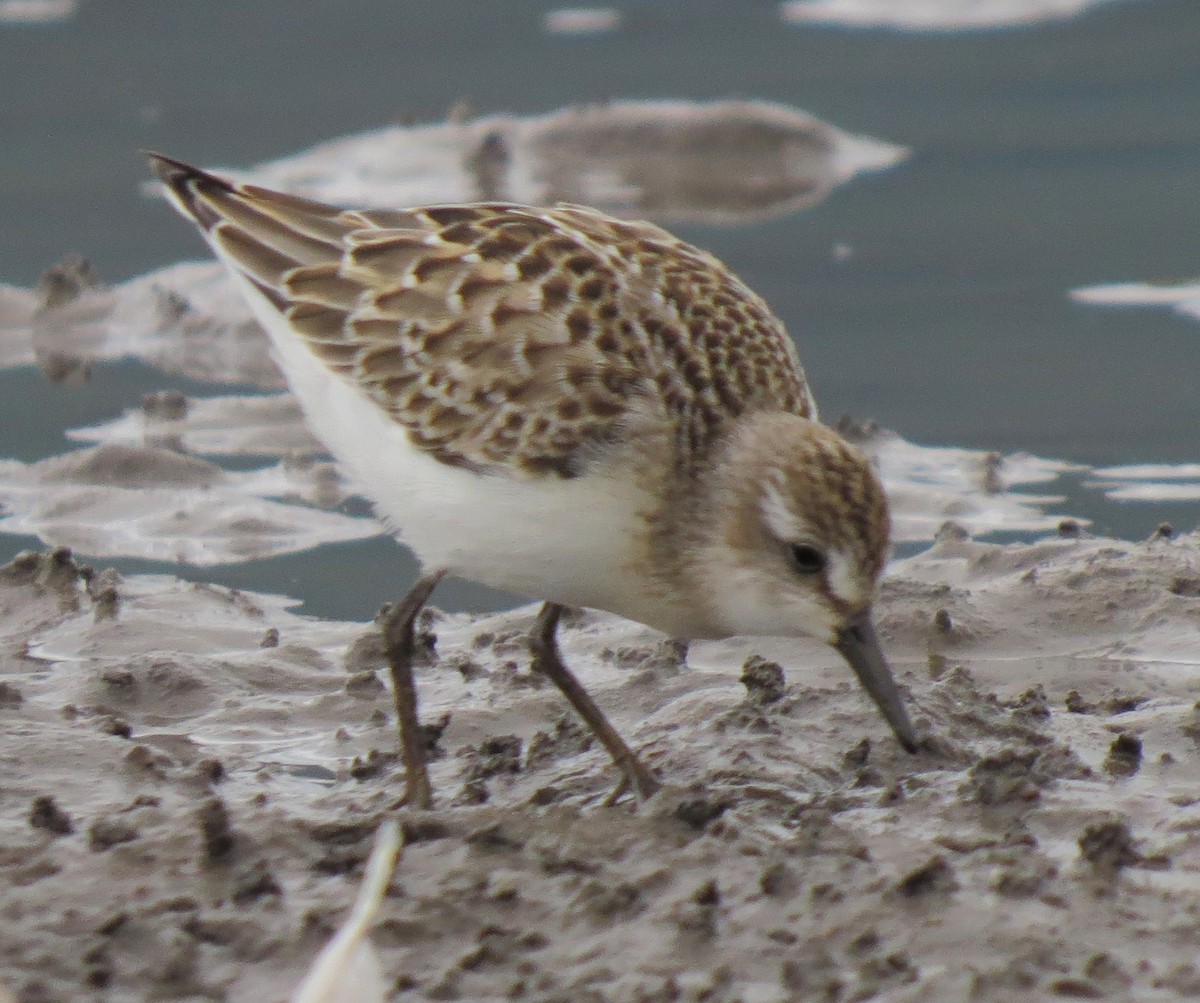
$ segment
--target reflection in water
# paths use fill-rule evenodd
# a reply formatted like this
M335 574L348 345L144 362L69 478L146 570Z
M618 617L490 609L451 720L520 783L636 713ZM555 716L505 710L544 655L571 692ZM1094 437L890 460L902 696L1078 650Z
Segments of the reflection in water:
M699 221L737 225L776 216L813 204L855 174L890 167L907 157L905 149L877 140L848 134L801 111L782 105L758 101L626 101L570 108L535 117L496 116L417 127L395 127L340 139L240 174L242 179L336 203L383 207L442 202L500 199L540 205L560 200L585 203L618 215L647 217L659 222Z
M1166 306L1183 315L1200 318L1200 278L1176 281L1114 283L1081 288L1071 291L1071 300L1091 305L1123 307Z
M481 201L499 201L505 198L508 171L510 167L511 157L507 141L503 133L497 130L485 134L476 148L467 154L464 162L467 170L473 176L477 197Z
M1019 26L1074 17L1091 8L1113 0L791 0L780 5L781 18L786 22L825 24L920 31L958 31Z
M34 356L46 379L55 384L80 385L90 377L91 363L98 355L106 338L105 323L112 309L113 296L94 274L88 261L77 255L69 254L59 263L47 269L41 276L36 291L36 306L30 317ZM61 330L71 331L71 345L64 345L54 335Z
M283 380L270 357L265 336L246 310L219 264L208 262L175 265L111 287L98 284L72 284L61 277L69 263L49 269L43 288L51 291L49 306L44 294L39 305L25 303L23 319L14 308L7 324L6 354L0 354L0 367L37 362L51 382L83 381L93 363L134 357L161 371L205 382L249 384L272 390L283 387Z
M366 539L383 531L374 519L353 517L315 507L320 502L341 502L346 492L329 483L326 464L279 463L249 472L228 471L208 461L159 446L110 443L28 464L0 459L0 533L35 536L52 545L65 546L97 558L112 559L126 557L203 566L239 563L306 550L324 543Z
M886 430L875 430L859 443L874 459L887 487L892 513L892 537L897 544L932 541L946 522L952 522L972 536L1002 532L1035 533L1055 529L1065 516L1052 511L1066 500L1060 483L1064 475L1082 472L1088 468L1062 461L1021 454L1003 455L990 451L916 445ZM1033 485L1049 488L1046 494L1029 494L1023 490Z
M548 34L571 35L599 34L613 31L621 27L622 19L620 11L612 7L577 7L554 10L545 14L542 21L543 28Z
M76 254L68 254L60 263L49 268L42 274L37 289L40 310L47 310L76 300L86 290L93 290L101 286L88 261Z
M741 223L776 216L813 204L826 196L839 177L839 132L825 123L788 108L756 102L723 102L698 109L694 106L641 103L571 109L543 119L540 128L526 137L532 176L542 201L585 202L618 214L650 216L660 220ZM903 156L897 149L879 147L880 167Z
M175 440L183 451L205 456L253 456L284 457L311 456L324 453L324 448L307 430L298 404L290 394L216 396L193 400L175 390L144 396L141 408L127 410L121 417L94 426L69 430L68 437L77 441L92 443L152 444L163 439Z
M0 0L0 24L38 24L58 22L70 19L76 12L79 0Z

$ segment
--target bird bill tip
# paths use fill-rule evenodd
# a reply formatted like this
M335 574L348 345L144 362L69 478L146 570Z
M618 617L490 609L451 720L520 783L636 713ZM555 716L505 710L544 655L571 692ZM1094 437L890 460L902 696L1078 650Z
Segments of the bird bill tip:
M870 616L866 613L849 622L840 632L834 645L850 665L861 683L878 707L903 748L910 753L918 752L919 745L917 735L876 634Z

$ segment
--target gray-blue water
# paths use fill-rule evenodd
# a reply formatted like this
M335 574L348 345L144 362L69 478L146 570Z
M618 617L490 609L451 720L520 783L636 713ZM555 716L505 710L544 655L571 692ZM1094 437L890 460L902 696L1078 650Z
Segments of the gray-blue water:
M156 148L199 163L239 165L279 156L334 136L397 121L435 121L461 100L478 112L532 113L603 98L764 98L800 107L842 128L908 146L914 157L891 171L855 180L813 209L749 228L675 227L683 236L716 252L768 299L796 337L825 415L871 417L916 441L1038 453L1091 463L1200 460L1200 322L1157 311L1112 311L1071 303L1068 289L1101 282L1195 275L1200 221L1200 4L1193 0L1123 0L1073 20L1011 30L940 35L787 26L772 3L626 2L620 31L592 37L555 37L540 29L548 4L517 0L210 2L85 0L76 18L61 24L0 27L0 281L29 285L67 250L85 254L105 280L119 280L204 251L187 225L136 190L145 173L137 148ZM33 459L66 449L62 429L115 416L144 392L182 384L136 364L101 367L84 387L50 386L33 368L0 373L0 455ZM396 546L378 541L194 576L303 595L317 612L363 616L402 586L412 568ZM1137 538L1166 518L1187 529L1198 521L1195 504L1139 504L1088 510L1102 531ZM33 542L0 536L0 559ZM848 261L832 260L837 243L854 248Z

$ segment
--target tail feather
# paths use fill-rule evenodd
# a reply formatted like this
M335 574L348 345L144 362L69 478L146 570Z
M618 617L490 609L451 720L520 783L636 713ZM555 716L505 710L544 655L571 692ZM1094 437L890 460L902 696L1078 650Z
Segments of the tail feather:
M153 170L166 187L172 201L183 214L192 219L206 234L221 219L213 210L199 201L198 196L204 190L222 191L231 195L236 190L230 182L180 161L153 152L145 151Z
M260 289L284 290L287 274L299 267L332 264L340 259L346 234L363 226L359 220L347 216L337 207L248 185L240 185L172 158L149 152L150 163L177 209L199 227L208 241Z

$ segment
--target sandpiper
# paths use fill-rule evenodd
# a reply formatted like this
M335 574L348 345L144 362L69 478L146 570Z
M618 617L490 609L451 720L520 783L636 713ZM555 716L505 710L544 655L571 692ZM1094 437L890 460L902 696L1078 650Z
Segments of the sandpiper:
M457 575L544 601L530 642L536 666L562 690L642 797L661 786L563 663L554 634L564 606L597 607L641 622L682 640L742 635L816 636L842 653L906 750L915 751L916 735L872 626L871 606L888 551L889 515L884 491L865 454L821 423L793 344L766 304L718 260L650 223L624 221L578 205L452 204L393 210L348 210L225 179L161 155L149 155L175 206L194 223L243 290L312 429L370 496L380 517L419 556L424 574L383 620L411 805L429 806L432 795L419 728L412 664L414 620L443 575Z

